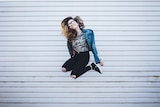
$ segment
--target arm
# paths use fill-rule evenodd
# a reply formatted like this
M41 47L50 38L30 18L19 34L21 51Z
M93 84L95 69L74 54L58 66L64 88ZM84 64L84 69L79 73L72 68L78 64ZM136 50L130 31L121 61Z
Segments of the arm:
M96 48L94 36L94 32L92 30L92 37L91 42L92 52L94 56L95 60L96 63L101 65L102 67L104 64L102 61L102 59L101 61L98 55L97 49Z
M68 41L67 40L67 45L69 53L72 58L73 55L73 51L71 43Z
M67 45L70 56L73 57L74 56L76 52L74 51L72 46L70 42L68 41L67 40Z

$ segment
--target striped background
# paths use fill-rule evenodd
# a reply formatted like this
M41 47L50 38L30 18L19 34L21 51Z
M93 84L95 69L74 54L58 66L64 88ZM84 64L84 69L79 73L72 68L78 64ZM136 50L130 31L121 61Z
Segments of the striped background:
M160 0L75 0L5 0L0 0L0 107L76 107L74 106L83 107L134 107L160 107ZM103 70L103 74L101 75L93 71L89 71L81 77L75 80L69 77L70 72L65 73L61 72L61 65L69 58L69 54L67 50L65 37L61 33L61 29L60 24L63 19L68 16L76 16L79 15L84 21L86 28L94 29L96 44L100 58L102 58L105 63ZM91 52L91 59L90 63L94 60Z

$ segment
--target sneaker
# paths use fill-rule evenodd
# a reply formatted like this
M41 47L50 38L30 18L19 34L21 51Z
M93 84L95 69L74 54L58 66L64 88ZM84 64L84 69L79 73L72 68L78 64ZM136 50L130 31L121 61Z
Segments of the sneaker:
M101 74L102 74L102 70L99 66L98 64L92 63L91 65L93 70L94 70L100 73Z

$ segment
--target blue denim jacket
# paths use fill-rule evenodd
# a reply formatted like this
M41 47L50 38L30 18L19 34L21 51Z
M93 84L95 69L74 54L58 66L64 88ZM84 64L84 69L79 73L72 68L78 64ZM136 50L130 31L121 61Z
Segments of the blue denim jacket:
M93 30L89 29L82 29L82 31L86 40L88 45L89 51L93 51L92 52L94 56L95 62L98 63L100 62L100 59L99 59L97 50L95 44L94 34ZM73 50L72 45L68 40L67 45L68 49L71 56L72 58L73 54Z

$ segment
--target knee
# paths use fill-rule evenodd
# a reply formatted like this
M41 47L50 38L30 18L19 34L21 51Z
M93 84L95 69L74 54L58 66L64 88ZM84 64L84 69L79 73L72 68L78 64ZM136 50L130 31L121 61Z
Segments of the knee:
M62 69L62 72L66 72L67 71L66 68L62 67L61 71Z

